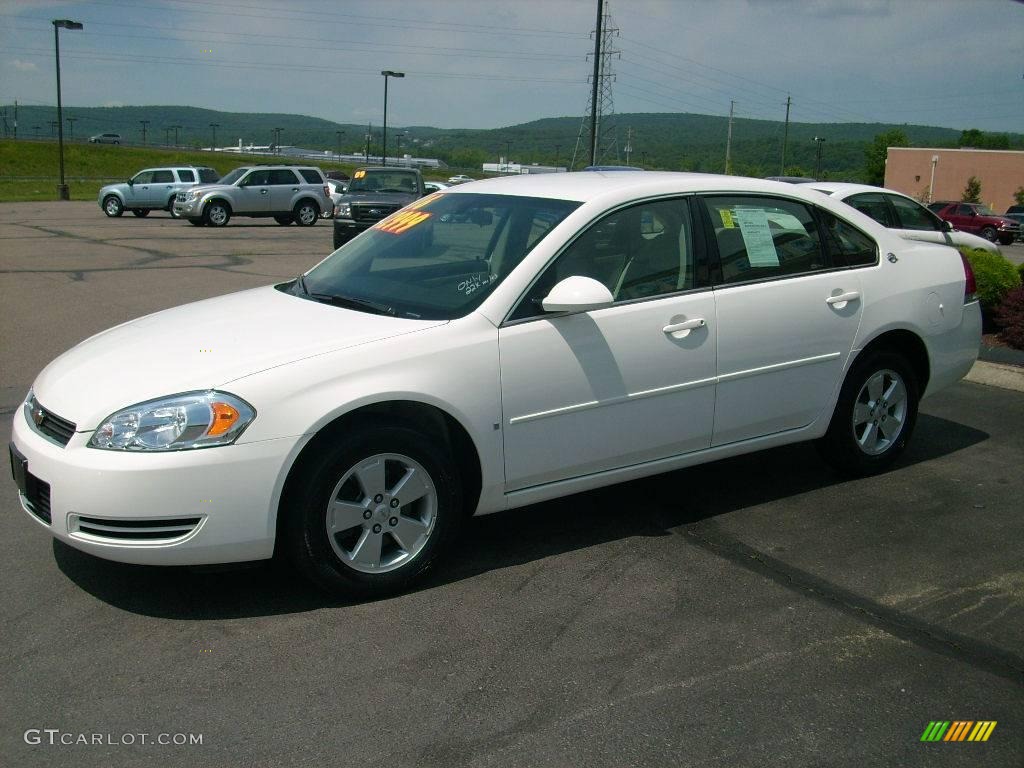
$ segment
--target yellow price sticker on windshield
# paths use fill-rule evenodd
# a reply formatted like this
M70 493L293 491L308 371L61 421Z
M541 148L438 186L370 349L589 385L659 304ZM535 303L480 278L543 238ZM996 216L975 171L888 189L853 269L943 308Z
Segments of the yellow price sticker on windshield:
M366 170L356 170L353 176L354 179L359 179L363 178L366 174Z
M394 234L400 234L425 221L431 218L432 214L424 211L411 210L405 209L394 214L375 225L374 229Z

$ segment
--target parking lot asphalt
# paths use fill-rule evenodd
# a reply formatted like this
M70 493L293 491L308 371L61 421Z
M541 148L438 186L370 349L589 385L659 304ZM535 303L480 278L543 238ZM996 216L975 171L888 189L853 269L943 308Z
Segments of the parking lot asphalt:
M471 521L457 553L418 590L392 599L355 605L326 600L280 564L230 571L147 568L100 561L54 542L20 509L9 471L0 480L0 557L3 561L0 763L22 766L237 765L554 766L1021 766L1024 762L1024 394L963 382L924 402L912 447L893 472L848 482L830 474L810 446L798 445L715 463ZM304 229L241 219L220 230L192 227L161 214L108 221L94 203L0 204L0 413L9 421L38 371L55 355L96 331L150 311L295 275L330 252L330 224ZM985 743L921 743L926 725L935 720L998 721ZM28 729L102 736L109 744L27 744ZM201 746L140 744L141 734L202 734Z

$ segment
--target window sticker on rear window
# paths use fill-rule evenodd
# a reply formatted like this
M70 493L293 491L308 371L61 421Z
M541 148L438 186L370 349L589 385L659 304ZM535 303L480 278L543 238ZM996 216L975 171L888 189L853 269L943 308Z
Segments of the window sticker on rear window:
M758 208L736 208L732 215L739 226L747 253L748 262L751 267L758 266L767 266L776 267L780 265L766 211Z

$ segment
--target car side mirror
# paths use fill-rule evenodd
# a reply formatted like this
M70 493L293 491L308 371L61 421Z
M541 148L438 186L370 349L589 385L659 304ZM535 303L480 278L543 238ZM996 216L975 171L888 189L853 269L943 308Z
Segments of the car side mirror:
M954 231L954 226L950 221L946 220L942 220L942 230L945 232L949 232Z
M133 179L129 179L126 183L130 186L132 186L134 185L134 181Z
M607 287L595 279L578 275L565 278L555 285L541 303L543 309L547 312L562 312L579 313L610 306L615 302L612 295Z

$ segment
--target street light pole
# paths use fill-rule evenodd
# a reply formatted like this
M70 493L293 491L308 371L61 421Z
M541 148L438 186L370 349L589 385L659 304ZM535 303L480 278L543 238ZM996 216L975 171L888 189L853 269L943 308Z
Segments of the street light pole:
M337 145L336 160L340 160L341 150L341 136L346 132L343 130L337 130L336 133Z
M822 145L827 139L815 136L813 140L816 142L816 154L815 177L816 180L820 180L820 174L822 155Z
M388 84L388 77L405 78L405 73L389 70L385 70L380 72L384 79L384 107L383 124L382 147L382 165L386 166L387 118Z
M212 130L212 140L211 151L215 151L216 147L216 129L220 125L217 123L210 123L209 125Z
M149 120L141 120L139 121L142 126L142 141L143 145L146 145L147 128L150 122Z
M59 29L82 30L84 24L66 19L56 19L52 21L54 27L55 43L56 76L57 94L57 121L59 152L59 175L58 198L65 201L70 199L68 186L65 182L64 151L63 145L61 80L60 74L59 39Z

